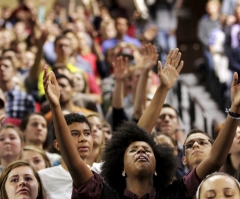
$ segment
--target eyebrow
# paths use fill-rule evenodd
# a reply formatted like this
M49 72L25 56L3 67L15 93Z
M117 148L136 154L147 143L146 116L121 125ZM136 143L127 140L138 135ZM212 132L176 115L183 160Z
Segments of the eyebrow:
M10 180L10 178L19 177L19 174L15 174L17 175L10 176L9 178ZM24 174L24 176L33 176L30 174Z
M137 148L141 146L145 149L150 149L152 147L141 145L136 145L131 147L132 148Z
M186 141L186 144L190 142L196 142L196 140L205 141L209 141L209 139L197 138L198 139L193 139L188 141L187 143Z

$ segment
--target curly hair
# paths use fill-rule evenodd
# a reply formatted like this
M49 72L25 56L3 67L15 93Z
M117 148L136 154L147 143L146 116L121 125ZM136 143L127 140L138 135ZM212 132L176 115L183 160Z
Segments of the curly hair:
M158 190L169 184L172 180L175 174L177 162L174 156L173 149L167 146L157 146L154 141L153 137L144 130L137 126L137 124L132 122L124 122L119 127L113 134L112 140L109 142L107 142L103 156L104 163L103 163L101 175L104 179L107 184L114 189L121 195L126 187L125 178L122 177L122 173L124 166L124 155L126 150L131 143L138 141L142 141L147 143L152 149L154 153L156 160L156 171L158 175L153 177L155 190Z

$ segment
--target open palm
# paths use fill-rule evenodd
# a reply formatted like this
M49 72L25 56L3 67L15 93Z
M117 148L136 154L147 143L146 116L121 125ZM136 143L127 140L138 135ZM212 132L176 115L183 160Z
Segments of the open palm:
M181 55L181 54L178 49L174 49L176 50L171 50L167 57L167 59L164 67L162 70L162 65L160 61L158 63L158 75L160 79L161 85L162 86L167 87L165 88L169 89L173 86L177 79L182 68L184 64L184 63L182 60L180 63Z
M116 80L124 80L126 78L128 69L128 59L124 59L123 57L117 57L115 61L112 63L114 71L114 75Z
M149 70L153 68L156 64L158 59L158 55L155 48L152 44L147 44L143 46L141 50L142 52L143 57L142 60L142 67L145 69Z
M45 92L49 102L51 105L52 106L58 106L59 104L60 93L60 89L57 82L56 78L53 72L48 72L48 70L46 66L44 68L44 72L43 81Z

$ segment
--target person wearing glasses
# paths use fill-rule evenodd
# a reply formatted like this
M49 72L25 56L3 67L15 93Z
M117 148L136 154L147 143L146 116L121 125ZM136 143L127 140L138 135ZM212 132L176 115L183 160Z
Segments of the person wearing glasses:
M187 166L191 170L201 163L205 158L207 158L212 148L213 143L214 141L208 134L203 131L199 129L192 129L187 135L184 145L183 149L184 154L183 159L183 164Z

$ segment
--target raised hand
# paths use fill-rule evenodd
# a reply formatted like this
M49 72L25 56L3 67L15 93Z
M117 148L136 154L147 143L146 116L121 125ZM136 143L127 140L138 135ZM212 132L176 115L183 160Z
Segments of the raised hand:
M2 123L5 117L5 115L1 115L0 118L0 126L1 128L1 123Z
M184 63L183 61L180 61L181 57L181 54L177 48L175 49L170 51L170 53L168 54L164 68L162 70L162 65L160 61L158 63L158 75L160 79L161 85L162 86L168 89L172 88L172 87L176 81L180 72L183 67Z
M156 64L158 59L158 55L155 47L151 44L147 44L143 46L141 50L143 56L141 66L142 64L142 68L148 70L152 69Z
M43 79L44 89L49 102L52 107L55 107L59 105L60 103L59 104L60 93L60 89L57 82L56 78L53 72L48 72L48 68L46 65L44 68L44 74Z
M125 59L121 56L119 57L117 57L115 61L112 63L114 72L114 74L116 81L122 81L126 78L128 71L128 60L126 57Z
M41 31L41 33L40 37L36 39L36 44L39 46L43 46L47 39L49 34L48 30L45 29Z
M231 91L232 103L235 107L240 109L240 84L238 84L238 73L235 72L233 78L231 87Z

